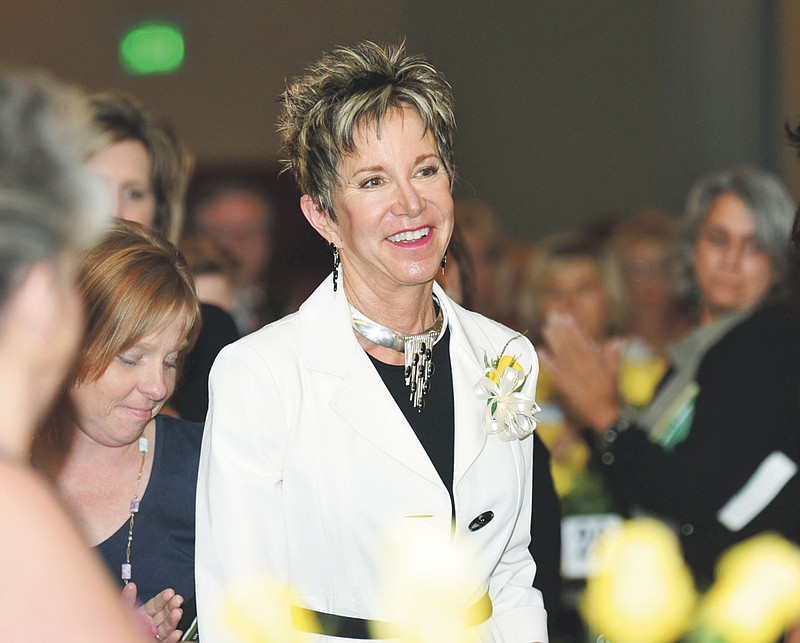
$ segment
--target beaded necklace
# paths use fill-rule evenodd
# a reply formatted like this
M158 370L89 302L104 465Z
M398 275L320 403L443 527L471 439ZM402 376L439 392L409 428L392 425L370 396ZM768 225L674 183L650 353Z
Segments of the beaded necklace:
M135 522L135 515L138 513L140 504L139 491L140 483L142 478L146 455L148 451L148 440L145 436L141 436L138 443L141 458L136 485L136 491L134 496L130 503L130 515L125 560L121 567L121 578L126 586L132 577L131 554L131 547L133 539L133 534Z

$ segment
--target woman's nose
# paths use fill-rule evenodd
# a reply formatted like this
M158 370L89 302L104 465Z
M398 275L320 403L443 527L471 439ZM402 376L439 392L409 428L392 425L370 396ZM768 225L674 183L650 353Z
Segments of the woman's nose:
M160 365L148 368L140 383L140 390L151 399L155 401L163 400L167 395L168 391L168 387L165 375L163 369Z
M740 262L744 253L744 248L735 244L729 244L726 248L723 254L723 260L725 265L732 268L737 266Z
M419 193L413 184L407 182L399 185L399 192L397 196L397 201L401 211L395 213L397 214L404 215L416 216L421 212L424 207L424 199Z
M122 197L119 195L112 194L112 198L110 200L111 214L112 218L121 218L123 209L122 202Z

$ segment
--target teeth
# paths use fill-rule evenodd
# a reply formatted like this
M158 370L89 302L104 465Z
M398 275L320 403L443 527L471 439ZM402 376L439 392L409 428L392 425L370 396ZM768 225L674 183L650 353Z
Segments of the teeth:
M417 240L427 236L430 232L430 228L426 227L410 232L404 232L388 237L388 240L394 242L408 242Z

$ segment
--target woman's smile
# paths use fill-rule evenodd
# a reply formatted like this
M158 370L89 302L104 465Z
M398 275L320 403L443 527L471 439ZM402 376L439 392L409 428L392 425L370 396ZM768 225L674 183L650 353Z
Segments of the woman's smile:
M423 227L415 230L404 231L388 237L387 239L393 243L408 246L415 246L427 244L428 236L431 231L431 227Z

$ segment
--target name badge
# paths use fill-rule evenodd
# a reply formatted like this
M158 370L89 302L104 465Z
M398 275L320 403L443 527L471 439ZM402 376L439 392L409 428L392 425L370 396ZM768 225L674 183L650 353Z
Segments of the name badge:
M672 450L688 436L690 427L694 416L696 398L700 391L699 386L696 382L690 382L676 398L665 415L656 425L651 433L651 439L668 451Z
M622 518L616 514L607 513L603 514L569 515L562 518L561 526L562 544L562 557L561 561L563 577L567 579L585 579L593 572L592 561L592 551L599 537L606 531L618 528L622 522Z

